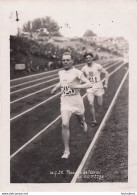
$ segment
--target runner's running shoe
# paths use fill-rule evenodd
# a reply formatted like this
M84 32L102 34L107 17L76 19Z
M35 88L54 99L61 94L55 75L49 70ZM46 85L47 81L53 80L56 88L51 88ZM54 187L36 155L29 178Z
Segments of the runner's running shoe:
M70 155L70 151L64 151L64 154L62 155L62 159L68 159L69 155Z

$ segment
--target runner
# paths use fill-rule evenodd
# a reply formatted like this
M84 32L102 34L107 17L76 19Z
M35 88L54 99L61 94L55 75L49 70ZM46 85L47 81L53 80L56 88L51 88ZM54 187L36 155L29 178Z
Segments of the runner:
M61 108L62 128L62 137L64 145L65 151L64 149L64 153L62 157L63 158L67 159L68 158L70 154L69 143L70 134L69 127L70 118L73 112L74 113L76 114L81 126L86 133L87 129L87 125L85 121L84 112L85 111L84 107L83 100L80 94L79 89L74 89L69 86L71 85L75 85L79 84L79 88L87 88L93 86L80 70L77 69L72 66L73 62L71 55L69 52L67 52L63 54L62 58L62 62L64 69L64 70L59 71L59 75L60 81L52 90L51 93L54 94L60 87L62 92L61 99ZM85 84L81 84L80 82L81 81Z
M86 52L84 56L87 63L81 70L84 74L89 80L92 83L93 87L87 89L87 98L89 102L90 108L90 112L93 118L91 125L93 127L97 125L97 122L95 114L94 103L95 96L97 97L97 101L99 106L102 108L103 100L104 88L105 90L108 86L108 73L101 65L94 62L93 61L93 56L92 52ZM99 81L101 81L100 74L103 73L105 74L105 85L103 86L102 82Z

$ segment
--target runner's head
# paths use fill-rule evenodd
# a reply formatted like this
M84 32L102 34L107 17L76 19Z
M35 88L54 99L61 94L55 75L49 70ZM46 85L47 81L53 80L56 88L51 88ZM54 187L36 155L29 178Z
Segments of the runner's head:
M88 65L91 65L94 57L92 53L93 52L85 52L84 56L86 61Z
M65 70L68 70L72 68L73 61L70 53L69 52L65 52L62 57L62 63Z

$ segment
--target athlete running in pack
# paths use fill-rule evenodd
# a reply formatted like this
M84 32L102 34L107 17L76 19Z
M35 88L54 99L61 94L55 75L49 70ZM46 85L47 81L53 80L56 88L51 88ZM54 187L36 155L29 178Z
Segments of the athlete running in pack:
M64 152L62 158L68 159L66 158L68 158L70 154L69 143L70 134L69 127L70 118L73 112L74 113L75 113L81 125L81 126L86 133L87 129L87 125L85 121L84 112L85 111L82 97L81 97L79 89L73 89L70 85L80 85L80 87L78 88L87 88L92 86L92 85L89 81L84 75L83 72L77 69L72 66L73 62L70 53L67 52L63 54L62 58L62 62L64 69L65 70L60 70L59 73L60 82L52 89L51 93L54 94L57 89L61 88L62 93L61 98L61 108L62 128L62 137L64 145ZM84 84L81 84L80 81L84 82Z

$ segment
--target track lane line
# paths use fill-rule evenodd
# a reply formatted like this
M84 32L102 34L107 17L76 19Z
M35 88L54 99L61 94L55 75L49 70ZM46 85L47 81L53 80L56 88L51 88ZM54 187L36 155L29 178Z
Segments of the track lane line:
M90 152L91 152L92 149L99 135L99 134L105 125L106 122L115 103L119 94L120 91L122 87L125 80L126 79L129 72L129 71L128 69L122 80L116 92L110 105L100 125L90 145L87 151L80 164L71 181L71 183L76 183L77 180L81 172L84 165L85 164Z
M48 87L42 89L34 92L22 97L12 101L11 102L10 104L14 103L23 99L31 96L32 95L34 95L38 93L46 90L50 88L51 88L57 84L53 84L55 85L52 85ZM118 63L117 61L117 63L110 65L106 65L105 68L107 66L106 70L107 69L117 65ZM108 68L108 66L109 66L109 67Z
M46 83L60 79L59 78L58 76L57 78L51 79L50 80L39 83L26 87L12 92L9 94L13 94L24 90L38 86L43 84Z
M21 78L11 79L10 82L21 80L23 79L32 77L41 75L48 74L53 72L57 72L55 71L59 72L57 71L64 69L62 68L54 70L53 70L46 72L35 74L22 77ZM81 66L85 64L86 63L83 63L79 64L73 66L75 67L80 66L81 64ZM116 60L111 60L107 62L110 63ZM104 63L107 61L103 62ZM98 63L100 63L99 61Z
M29 83L36 82L37 81L46 79L52 77L56 75L58 75L58 73L57 73L44 77L35 79L30 81L26 81L26 82L15 85L14 85L9 88L12 88L24 85ZM77 67L81 66L82 65L77 65ZM59 68L59 70L60 70L60 69Z
M27 81L26 82L15 85L11 86L10 89L12 89L12 88L20 86L31 83L42 80L52 77L56 75L57 75L59 74L55 74L48 76L36 79L35 80Z
M10 121L12 121L17 118L33 110L43 104L58 96L62 93L60 92L54 95L51 95L53 96L40 103L34 106L29 109L28 109L25 111L17 115L10 119Z
M62 68L58 69L49 71L36 74L25 76L23 77L10 80L10 82L21 80L27 78L33 77L46 74L52 73L57 71L58 73L58 71L64 69ZM81 64L74 65L74 67L75 67L85 64L83 63Z
M34 92L22 97L12 101L10 104L14 103L26 98L41 92L46 90L55 86L57 84L53 84L55 85L52 85L48 87L42 89L35 92Z
M10 156L10 160L11 159L24 148L37 137L46 130L53 124L61 118L61 115L60 115L48 125L46 127L33 137L31 138L33 139L31 139L27 142L14 153Z
M56 80L60 78L58 76L55 78L54 79L51 79L47 81L43 81L44 82L39 83L23 88L10 92L10 94L13 94L21 91L35 87L35 86L38 86L48 82L47 83ZM77 67L81 67L81 65L78 65ZM35 80L33 82L35 82ZM13 85L12 87L14 87ZM32 81L31 81L30 84ZM44 80L43 78L42 78ZM57 74L58 75L58 74ZM46 79L46 78L45 78ZM26 84L26 83L25 84Z
M38 104L23 112L17 115L10 119L10 121L11 121L29 112L30 111L31 111L41 105L47 102L57 96L61 94L61 92L58 93L49 98ZM110 67L105 68L107 69ZM120 64L119 68L121 66Z
M15 152L10 156L10 160L11 159L23 149L31 142L41 134L45 131L56 122L61 118L61 115L60 115L57 117L49 124L43 129L33 137L21 147ZM122 66L126 64L124 62L118 69L117 67L117 72ZM116 71L112 71L114 72L111 72L109 76L110 76L116 72ZM85 98L87 94L86 92L82 97L83 98ZM104 82L105 78L101 81Z

